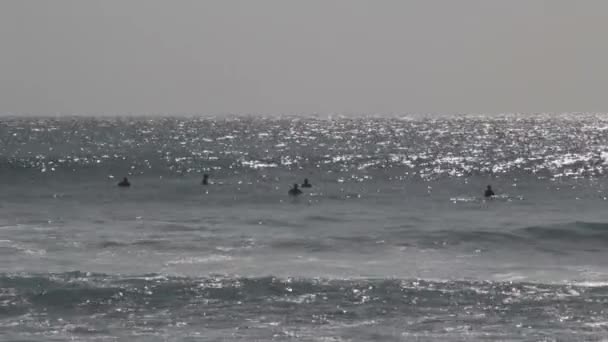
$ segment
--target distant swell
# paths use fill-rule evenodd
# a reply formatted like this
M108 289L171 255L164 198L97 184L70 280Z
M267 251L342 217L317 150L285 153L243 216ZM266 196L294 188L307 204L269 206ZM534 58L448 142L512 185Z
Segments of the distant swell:
M553 244L584 242L583 247L588 247L595 244L605 244L608 240L608 223L584 222L576 222L547 225L531 226L502 231L482 230L461 231L457 230L443 230L427 232L406 232L400 235L400 239L410 245L415 241L418 246L436 246L444 244L450 245L461 244L483 244L498 245L508 248L520 248L524 246L531 246L544 245L548 248ZM568 248L577 249L577 245L573 244Z
M582 222L573 222L571 223L545 226L535 226L523 228L522 231L525 235L541 240L552 240L575 241L608 241L608 223Z

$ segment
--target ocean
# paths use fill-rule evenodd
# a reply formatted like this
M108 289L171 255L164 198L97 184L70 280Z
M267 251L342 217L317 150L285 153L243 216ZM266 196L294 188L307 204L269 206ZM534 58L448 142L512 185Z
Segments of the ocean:
M0 341L607 341L608 336L608 115L582 113L555 115L538 114L377 117L124 117L0 118ZM295 198L287 195L290 186L307 178L313 186ZM482 192L490 184L497 195L485 200ZM125 176L132 183L128 189L115 186ZM209 174L210 185L201 185L202 175Z

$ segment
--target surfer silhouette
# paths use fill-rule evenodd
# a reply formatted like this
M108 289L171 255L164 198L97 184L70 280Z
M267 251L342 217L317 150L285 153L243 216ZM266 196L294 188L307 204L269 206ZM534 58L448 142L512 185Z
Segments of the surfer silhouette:
M292 196L297 196L303 193L302 192L298 187L298 185L297 183L293 185L293 189L292 187L288 192L289 195Z
M485 191L484 196L487 198L494 196L495 194L492 189L491 185L488 185Z
M209 184L208 180L209 176L208 174L204 174L203 177L202 183L200 184L204 185L208 185Z
M312 184L310 184L307 178L305 178L303 184L300 186L303 188L311 188L312 186Z
M130 182L128 181L127 177L124 177L122 181L118 183L118 186L121 187L128 187L130 186Z

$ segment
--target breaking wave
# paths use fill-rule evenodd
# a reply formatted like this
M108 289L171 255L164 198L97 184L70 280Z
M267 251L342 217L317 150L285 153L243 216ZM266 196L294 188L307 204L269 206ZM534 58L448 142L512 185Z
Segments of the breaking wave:
M184 310L190 305L201 305L200 310L220 310L224 306L240 305L247 309L261 305L288 303L292 305L319 305L321 309L335 315L342 315L341 310L352 315L364 314L363 304L373 309L394 311L413 310L417 307L448 307L456 302L461 306L486 306L496 302L509 303L542 303L566 301L568 297L608 298L608 286L568 285L475 281L439 281L383 279L348 280L277 278L273 277L253 278L233 278L220 276L208 278L185 278L150 275L131 277L123 277L77 272L59 274L39 275L0 275L0 312L2 316L21 315L26 312L36 311L68 313L72 311L95 313L130 312L143 307L149 310ZM336 305L342 308L336 311Z

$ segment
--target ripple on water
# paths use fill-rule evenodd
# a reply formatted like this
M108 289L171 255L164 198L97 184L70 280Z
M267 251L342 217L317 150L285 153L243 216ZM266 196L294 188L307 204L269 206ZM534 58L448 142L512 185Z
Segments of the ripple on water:
M608 122L608 115L576 114L555 116L539 115L469 116L426 118L344 118L332 119L310 118L252 118L248 117L216 118L50 118L38 119L10 118L0 123L0 129L6 133L0 146L0 162L12 170L27 169L48 174L98 170L107 176L117 169L128 169L130 174L198 174L212 170L235 174L244 170L273 170L315 169L357 175L354 180L367 181L359 175L376 170L394 169L414 178L459 177L476 174L526 173L541 176L578 178L603 175L608 164L608 137L605 133Z

